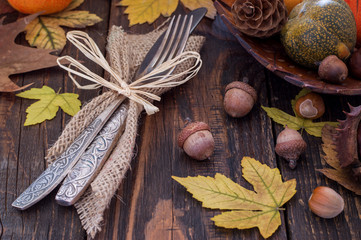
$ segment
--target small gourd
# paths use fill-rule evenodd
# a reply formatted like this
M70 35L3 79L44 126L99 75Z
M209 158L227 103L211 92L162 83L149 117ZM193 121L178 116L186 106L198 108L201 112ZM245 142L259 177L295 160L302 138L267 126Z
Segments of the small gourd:
M346 60L350 55L356 44L356 23L352 12L349 6L342 0L305 0L293 8L289 16L289 20L281 30L281 41L287 54L296 62L301 65L312 68L317 68L320 62L326 57L330 55L335 55L342 60Z

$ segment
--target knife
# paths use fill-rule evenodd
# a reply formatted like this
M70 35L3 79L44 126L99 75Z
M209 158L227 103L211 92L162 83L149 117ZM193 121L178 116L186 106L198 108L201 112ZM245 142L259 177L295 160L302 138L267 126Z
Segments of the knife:
M74 204L84 192L104 164L111 152L115 144L124 130L128 107L127 104L122 104L119 109L115 112L102 129L89 147L69 173L60 188L55 198L57 203L64 206L69 206Z
M25 210L39 201L47 195L62 181L69 171L79 159L81 155L93 140L111 115L109 112L120 105L121 101L115 101L92 122L74 141L60 157L51 164L48 167L18 198L12 203L12 206L21 210Z
M78 161L100 131L104 125L113 113L119 106L124 98L114 102L103 112L81 133L61 156L51 164L48 167L13 203L12 206L21 210L24 210L30 207L42 199L52 191L66 176ZM138 70L136 76L138 77L144 75L147 67L153 56L159 47L166 33L163 33L148 52ZM193 31L207 12L207 8L199 8L189 13L189 16L193 15L193 19L191 27L190 34ZM67 204L64 201L63 204Z

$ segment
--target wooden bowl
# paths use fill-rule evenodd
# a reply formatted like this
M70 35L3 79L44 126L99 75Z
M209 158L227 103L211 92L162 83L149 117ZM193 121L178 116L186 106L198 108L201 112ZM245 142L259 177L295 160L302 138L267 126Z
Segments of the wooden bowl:
M316 70L308 69L301 66L296 63L287 56L279 38L279 35L265 39L254 38L245 35L236 29L232 14L229 6L221 1L215 1L215 6L221 18L229 30L237 39L242 46L260 63L265 67L290 83L303 88L307 88L315 92L328 94L347 95L361 95L361 80L358 80L349 76L343 84L339 85L328 83L321 81Z

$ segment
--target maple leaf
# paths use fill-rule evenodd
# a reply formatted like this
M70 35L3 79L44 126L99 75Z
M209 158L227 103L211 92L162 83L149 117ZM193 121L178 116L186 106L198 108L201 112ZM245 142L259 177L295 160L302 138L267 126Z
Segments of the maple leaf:
M175 10L178 4L178 0L123 0L117 4L120 6L127 6L125 13L128 14L129 26L132 26L136 24L141 24L146 22L150 24L154 22L161 14L166 17L170 16Z
M356 179L353 175L352 168L351 166L343 168L341 167L340 162L337 156L337 153L335 149L335 145L333 144L333 140L336 130L333 126L326 125L322 131L322 139L323 143L322 146L323 154L321 154L321 158L325 160L326 162L331 168L316 169L327 177L337 182L341 185L357 194L357 195L361 195L361 189L360 187L361 183L361 179Z
M191 10L194 10L198 8L203 7L207 8L208 11L207 12L206 17L213 19L215 18L216 14L217 13L212 0L181 0L182 4L187 8Z
M330 121L322 122L313 122L312 120L290 115L276 108L271 108L263 106L261 106L263 110L265 110L266 111L268 116L274 121L284 126L286 126L286 125L290 128L295 129L293 130L305 129L308 134L318 137L321 137L322 133L322 129L326 124L337 127L338 123L339 122L328 122Z
M26 39L31 46L35 46L39 48L47 49L60 50L64 47L66 43L66 39L65 32L60 26L64 26L72 28L83 28L87 26L91 26L103 20L96 15L91 14L87 11L74 11L72 10L82 4L84 0L73 0L67 8L61 12L53 14L47 15L43 15L39 16L27 25L26 28L27 33L26 35Z
M43 86L42 88L33 88L27 91L17 94L16 96L24 98L33 99L39 99L40 101L34 103L27 108L26 111L28 113L25 121L24 126L32 125L43 122L43 121L53 119L55 116L60 106L64 112L72 116L76 114L80 109L81 103L78 99L78 94L70 93L65 93L61 94L57 93L51 88L47 86Z
M1 55L0 60L0 92L12 92L21 90L31 85L31 84L21 87L18 86L10 80L9 75L27 72L44 68L52 67L57 65L56 58L58 57L51 55L49 50L37 49L15 44L14 40L19 33L23 31L27 23L28 23L38 16L37 13L18 20L13 23L2 25L2 20L0 20L0 51Z
M294 179L284 182L283 183L278 168L273 169L250 157L244 157L241 162L243 169L243 177L254 186L254 191L249 190L239 185L228 178L221 174L217 173L214 178L201 176L184 178L172 176L172 178L184 186L192 194L194 198L202 202L203 207L214 209L229 210L218 215L212 218L216 225L221 227L230 228L246 229L254 227L258 227L262 236L266 238L270 237L277 229L281 224L281 220L279 211L282 205L292 198L296 191L296 180Z
M310 90L304 88L296 95L295 99L291 100L292 108L295 116L290 115L277 108L273 108L261 106L263 110L265 110L268 116L274 121L284 126L288 125L287 126L292 129L297 130L301 129L305 129L308 134L318 137L321 137L322 133L322 128L327 124L334 127L338 126L339 122L328 122L330 121L322 122L313 122L312 120L303 118L296 115L295 108L296 101L301 97L311 92Z
M161 15L168 17L175 11L178 5L179 0L122 0L116 5L127 7L124 13L128 14L129 26L134 26L132 25L146 23L151 24ZM212 0L181 0L185 7L189 8L191 10L201 7L206 7L208 10L206 16L213 19L216 14L216 10L213 4Z

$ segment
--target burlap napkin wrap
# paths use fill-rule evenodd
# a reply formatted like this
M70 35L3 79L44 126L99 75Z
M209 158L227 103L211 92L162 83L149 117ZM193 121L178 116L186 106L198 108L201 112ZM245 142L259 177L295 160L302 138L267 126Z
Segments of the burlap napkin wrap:
M100 172L91 184L84 195L75 205L81 220L82 224L88 235L94 238L97 232L101 230L101 223L103 219L103 214L123 179L129 167L134 154L134 149L138 125L138 117L143 110L143 106L130 100L125 129L117 144ZM108 37L108 42L107 49L110 66L117 70L121 77L127 82L129 82L148 51L164 29L158 29L144 35L133 35L125 33L121 27L113 26ZM113 91L106 91L105 93L93 99L88 103L69 121L61 135L52 147L47 152L47 160L49 164L64 152L79 134L112 102L117 98L122 97L117 93ZM188 40L185 51L192 51L199 52L204 42L204 37L198 36L191 36ZM187 61L177 66L174 73L182 72L193 64L192 61ZM156 94L160 95L170 88L151 91Z

